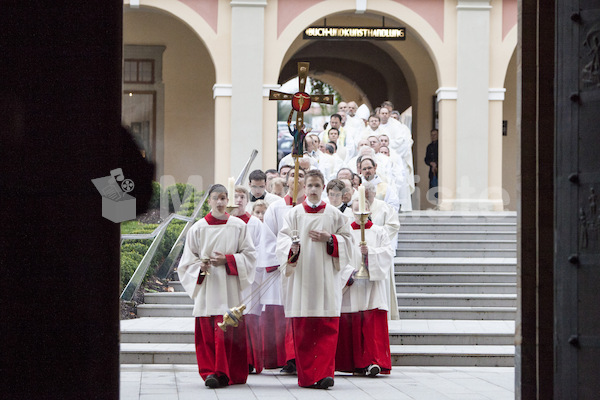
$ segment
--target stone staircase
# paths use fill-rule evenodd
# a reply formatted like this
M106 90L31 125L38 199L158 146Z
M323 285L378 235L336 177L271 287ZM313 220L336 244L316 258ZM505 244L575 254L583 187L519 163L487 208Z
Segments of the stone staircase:
M514 338L516 306L516 213L430 213L418 212L400 214L401 224L395 268L396 286L400 319L389 323L390 339L393 365L434 366L514 366ZM195 363L194 340L194 321L191 317L192 301L185 293L178 282L172 282L174 293L145 293L146 304L138 306L138 319L121 321L121 363Z

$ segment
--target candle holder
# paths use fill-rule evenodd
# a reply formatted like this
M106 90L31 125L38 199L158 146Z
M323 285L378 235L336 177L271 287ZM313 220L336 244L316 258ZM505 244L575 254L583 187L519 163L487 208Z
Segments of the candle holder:
M210 265L210 258L206 257L201 258L201 261ZM200 275L207 276L211 275L210 274L208 270L200 273Z
M241 304L240 306L229 309L223 316L223 322L217 323L218 327L224 332L226 332L228 326L237 327L239 323L243 316L243 312L247 306L245 304Z
M365 234L365 225L371 212L356 212L355 215L359 218L361 230L361 238L360 245L366 245ZM359 269L354 276L354 279L371 279L366 264L366 259L367 255L362 254L361 260L361 264Z

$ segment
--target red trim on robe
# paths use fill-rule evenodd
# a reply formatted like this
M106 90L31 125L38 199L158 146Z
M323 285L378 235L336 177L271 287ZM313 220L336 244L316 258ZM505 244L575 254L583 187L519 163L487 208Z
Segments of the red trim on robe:
M197 284L199 285L203 283L203 279L204 280L206 275L203 275L201 271L200 273L197 280Z
M338 336L339 317L307 317L303 318L292 318L294 344L299 387L308 387L312 386L325 377L334 377L335 367L335 355Z
M217 326L217 322L222 322L222 315L207 317L195 317L195 341L196 355L200 377L205 380L209 375L214 374L218 377L227 377L229 385L234 384L242 384L246 383L248 372L246 330L244 319L241 319L237 328L229 327L225 333Z
M291 206L292 204L292 200L291 196L286 194L284 198L286 205ZM303 202L306 198L306 195L304 195L302 200Z
M333 241L333 245L329 245L331 244L327 243L327 253L333 257L339 258L339 247L338 242L336 236L332 234Z
M292 318L285 318L285 354L286 364L291 360L295 360L295 351L294 342L293 327Z
M392 367L389 338L387 315L387 310L373 309L354 313L342 313L340 319L338 340L335 361L335 371L350 372L363 372L370 364L376 364L380 366L383 374L389 374Z
M226 224L228 219L231 215L227 213L223 214L227 217L224 219L218 219L213 216L211 212L209 212L204 218L209 225L221 225Z
M356 230L360 229L360 224L357 224L355 221L351 223L351 225L352 229ZM369 220L370 221L367 221L365 225L365 229L369 229L373 226L373 222Z
M302 204L304 208L305 212L310 213L318 213L325 209L326 205L326 203L322 201L320 203L317 207L314 208L308 204L306 200L305 199L302 203Z
M230 255L225 255L227 262L225 266L226 267L226 271L228 275L236 275L237 277L238 273L237 266L235 258L233 254L228 254Z
M243 215L237 217L239 218L245 222L247 225L251 217L251 214L247 212Z
M267 273L270 273L275 271L280 267L278 266L270 266L265 268Z

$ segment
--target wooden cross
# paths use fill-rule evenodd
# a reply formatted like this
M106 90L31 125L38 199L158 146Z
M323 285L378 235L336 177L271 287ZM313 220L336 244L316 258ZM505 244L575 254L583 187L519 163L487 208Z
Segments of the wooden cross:
M296 205L296 200L298 188L299 158L303 157L303 144L304 138L308 132L304 127L304 122L303 113L310 109L312 102L327 104L333 104L333 95L310 95L304 92L309 68L309 62L298 62L299 91L294 94L290 94L272 90L270 91L269 100L292 100L292 110L289 115L287 123L289 132L294 138L292 149L292 156L295 160L294 190L293 191L292 205ZM294 111L296 111L296 125L293 131L290 127Z

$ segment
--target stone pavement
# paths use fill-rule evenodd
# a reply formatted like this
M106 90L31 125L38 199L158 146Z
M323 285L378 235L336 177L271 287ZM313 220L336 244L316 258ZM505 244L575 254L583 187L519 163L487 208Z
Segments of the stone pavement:
M312 400L327 399L353 400L368 399L385 400L514 400L514 368L510 367L393 367L391 375L374 378L354 377L348 374L335 375L335 386L327 390L308 389L297 387L297 376L281 376L278 370L267 370L258 375L251 374L246 385L237 385L215 390L205 387L195 365L147 364L121 364L120 400L168 400L213 399L249 400L254 399L282 400L293 399L308 399Z

